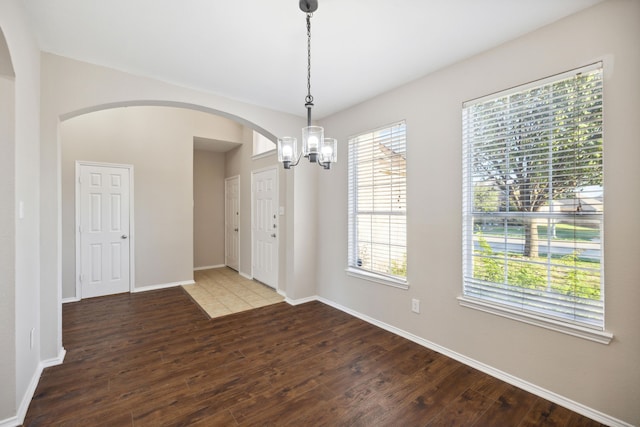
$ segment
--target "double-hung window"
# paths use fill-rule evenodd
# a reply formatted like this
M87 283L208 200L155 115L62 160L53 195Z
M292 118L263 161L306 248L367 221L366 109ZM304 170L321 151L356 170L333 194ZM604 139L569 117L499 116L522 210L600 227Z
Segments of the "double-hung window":
M348 253L348 273L394 286L407 287L406 204L406 126L403 121L392 125L355 136L349 139L348 181L348 218L349 222Z
M463 104L463 289L460 304L602 342L608 342L612 337L604 331L603 221L603 126L602 63L594 65L468 102Z

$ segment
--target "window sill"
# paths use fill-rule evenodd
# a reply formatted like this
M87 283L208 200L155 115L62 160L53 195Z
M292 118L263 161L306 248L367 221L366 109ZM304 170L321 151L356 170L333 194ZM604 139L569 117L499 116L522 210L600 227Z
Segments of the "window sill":
M261 153L252 155L251 159L254 160L256 160L272 156L276 154L278 154L277 153L276 149L272 149Z
M381 284L401 289L407 290L409 287L408 282L406 281L372 273L362 270L350 267L346 269L347 275L354 277Z
M478 310L488 313L500 316L555 331L607 345L612 341L614 335L609 332L600 331L562 322L531 314L517 311L504 306L489 303L478 299L461 296L457 298L461 306Z

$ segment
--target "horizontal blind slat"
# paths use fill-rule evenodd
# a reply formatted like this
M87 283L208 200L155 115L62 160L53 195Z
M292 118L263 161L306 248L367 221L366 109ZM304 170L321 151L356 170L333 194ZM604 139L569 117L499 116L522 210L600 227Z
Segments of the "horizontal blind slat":
M604 304L601 268L603 200L602 179L602 70L601 65L565 74L557 79L546 79L538 85L534 83L463 104L463 220L464 294L539 314L604 329ZM527 256L535 245L536 257Z
M406 134L404 122L382 128L353 137L349 139L349 192L349 265L385 276L395 277L394 267L405 262L402 258L406 256Z

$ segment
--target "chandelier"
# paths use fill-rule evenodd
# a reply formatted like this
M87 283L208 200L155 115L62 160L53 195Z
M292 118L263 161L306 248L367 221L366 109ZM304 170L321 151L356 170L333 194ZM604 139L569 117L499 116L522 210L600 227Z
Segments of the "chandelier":
M312 126L311 112L314 105L311 93L311 19L318 6L317 0L299 0L299 7L306 15L307 39L307 94L305 98L305 107L307 110L307 126L302 129L302 150L299 154L298 145L298 140L294 137L285 137L279 138L277 142L278 154L278 161L282 163L285 169L289 169L298 164L302 156L309 159L310 163L316 163L325 169L330 169L331 163L337 162L337 140L333 138L324 138L324 128L317 126Z

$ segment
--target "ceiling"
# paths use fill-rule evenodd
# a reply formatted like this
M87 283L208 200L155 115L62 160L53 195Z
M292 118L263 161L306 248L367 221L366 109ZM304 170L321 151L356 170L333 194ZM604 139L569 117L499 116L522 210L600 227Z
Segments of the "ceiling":
M306 91L306 31L305 16L295 0L23 0L41 48L44 51L216 94L285 112L303 116ZM319 7L312 19L312 94L315 98L314 117L321 118L356 104L429 73L520 36L597 3L602 0L319 0Z

